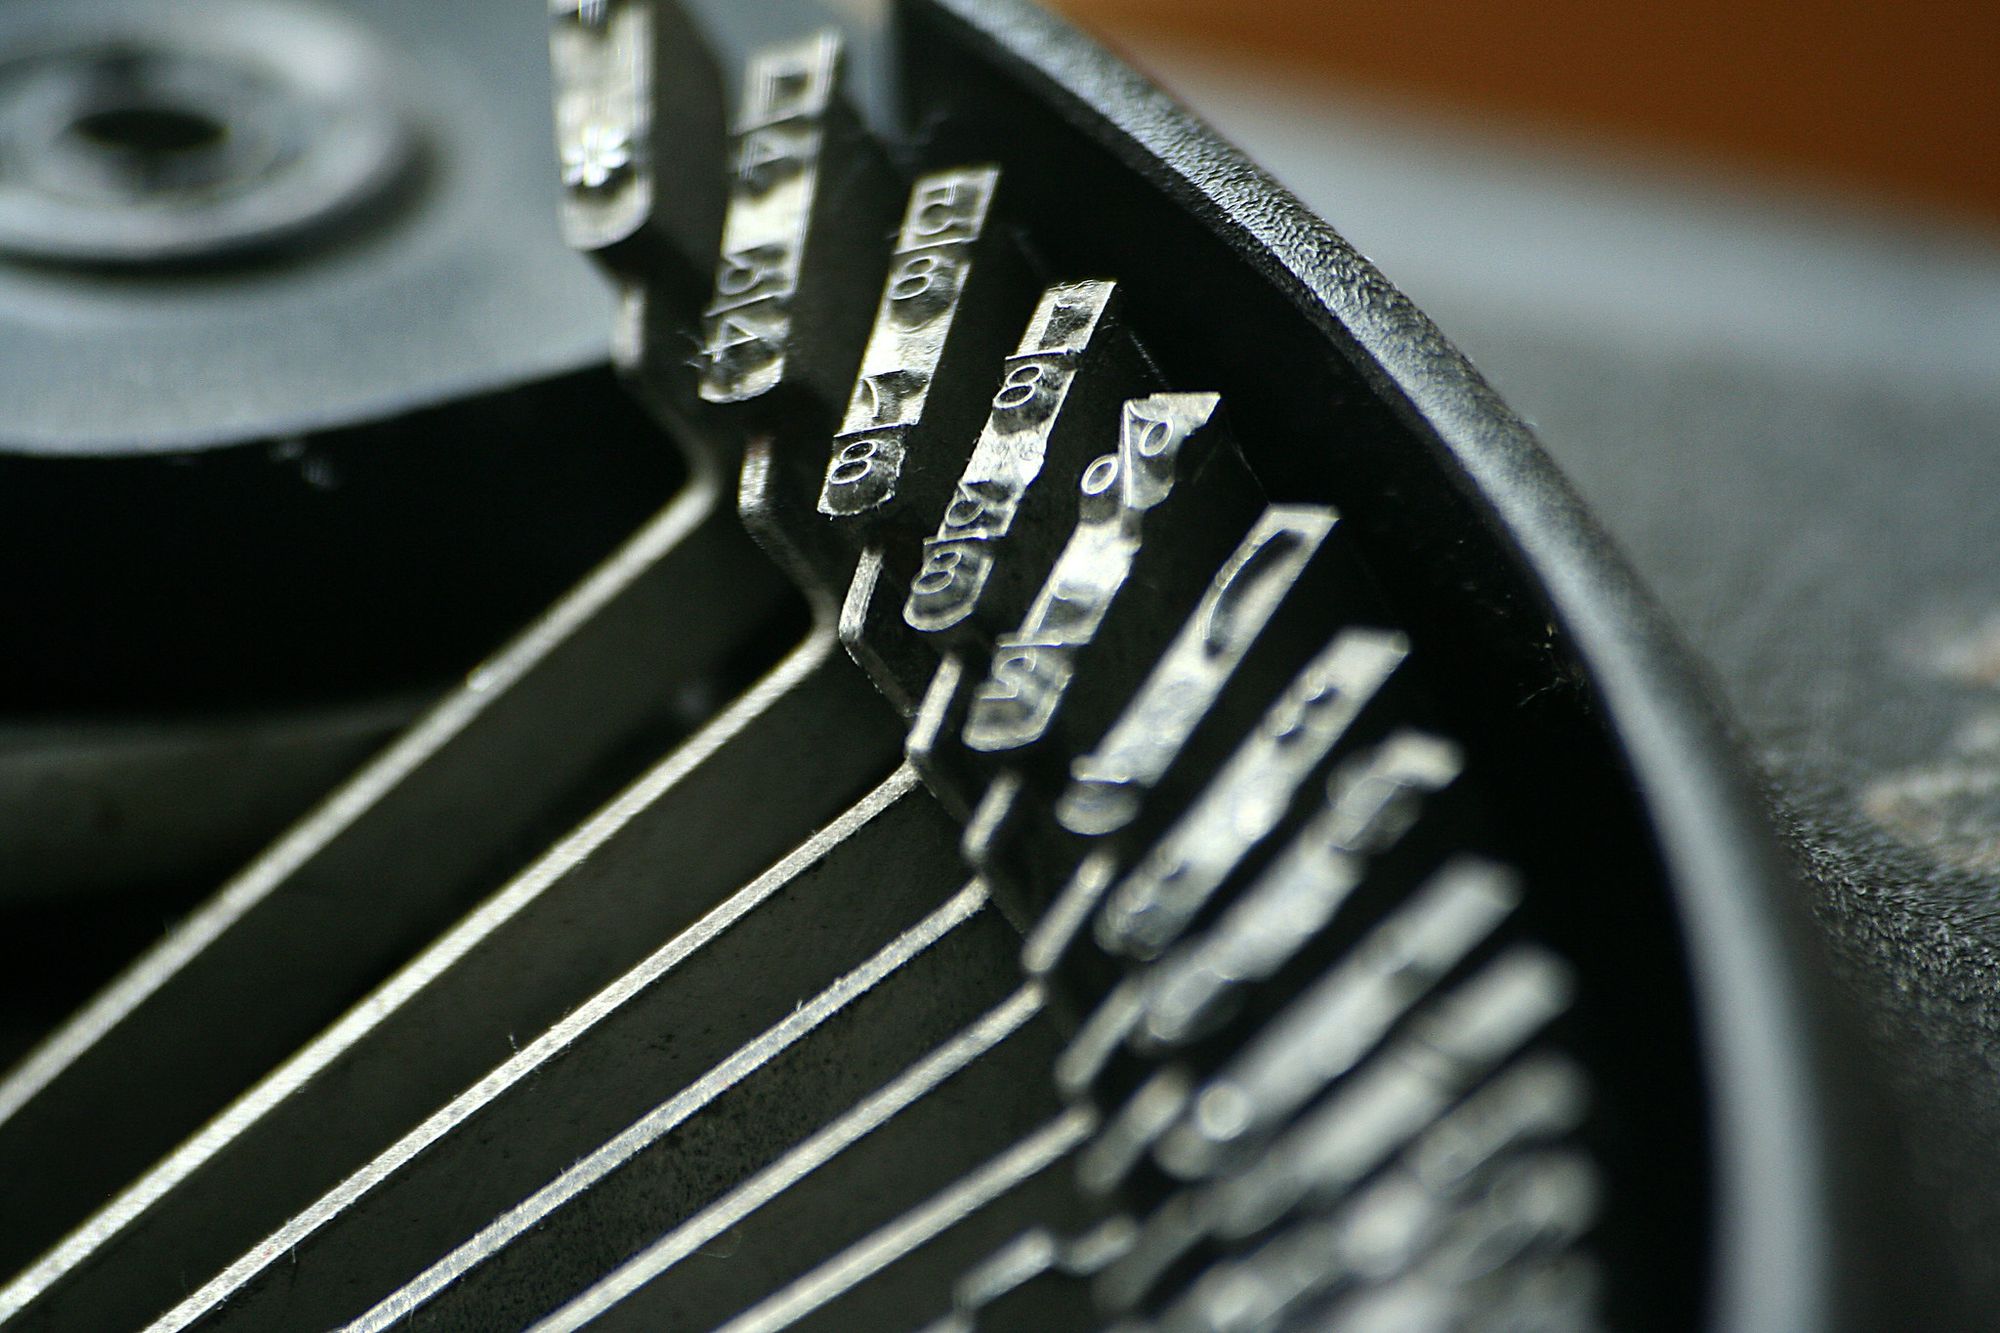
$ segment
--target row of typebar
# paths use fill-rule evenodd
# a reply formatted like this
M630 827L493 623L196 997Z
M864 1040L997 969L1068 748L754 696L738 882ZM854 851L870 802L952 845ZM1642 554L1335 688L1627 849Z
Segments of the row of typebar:
M0 1219L0 1257L30 1262L0 1294L0 1328L878 1328L885 1329L1589 1327L1599 1299L1587 1238L1601 1211L1585 1077L1565 1049L1574 977L1528 928L1534 896L1493 856L1467 763L1425 699L1416 662L1329 506L1268 498L1212 393L1172 389L1103 276L1047 282L1008 203L1006 164L907 169L845 104L840 38L823 32L751 56L731 132L707 134L722 82L680 7L650 0L566 0L553 30L566 229L615 278L622 368L693 459L685 493L0 1085L0 1168L34 1206ZM756 642L787 594L774 566L807 595L805 639L636 773L615 769L677 691ZM494 849L521 846L613 770L616 793L492 888ZM159 1063L190 1032L208 1035L215 1057L177 1072ZM80 1115L114 1128L80 1158L65 1129ZM712 158L726 195L688 174Z

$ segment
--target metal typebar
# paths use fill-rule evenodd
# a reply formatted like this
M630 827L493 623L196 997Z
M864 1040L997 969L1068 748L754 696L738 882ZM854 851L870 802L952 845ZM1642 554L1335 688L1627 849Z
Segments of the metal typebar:
M1592 1309L1580 1239L1599 1222L1589 1135L1662 1119L1626 1091L1586 1128L1583 1074L1564 1062L1573 991L1627 1019L1676 1002L1628 1004L1601 919L1576 920L1581 873L1644 831L1614 744L1563 598L1520 578L1519 508L1486 508L1479 452L1517 439L1420 323L1335 241L1292 218L1282 247L1233 217L1287 218L1227 157L1184 163L1070 90L1060 27L1004 3L1018 42L979 46L980 0L904 0L906 139L876 141L847 104L841 36L817 31L752 53L730 136L699 27L672 0L552 0L565 228L619 289L615 360L693 454L691 488L613 561L179 935L37 1082L0 1083L0 1174L18 1111L16 1160L73 1182L68 1236L0 1294L0 1326L79 1329L730 1328L1259 1328L1312 1319L1361 1328ZM731 705L658 738L689 681L742 680L785 632L783 574L805 599L806 637ZM131 1100L126 1141L69 1147L60 1129L143 1077L167 1092ZM1216 152L1162 100L1097 81L1113 102ZM222 1034L221 1076L176 1082L167 1056ZM1533 824L1540 798L1608 820L1578 840Z
M721 716L256 1086L0 1293L0 1324L37 1302L44 1309L76 1289L144 1318L172 1302L188 1271L216 1271L300 1206L333 1185L502 1059L522 1034L540 1031L811 834L891 763L896 736L824 617L807 641ZM279 1196L267 1214L189 1184L204 1173L236 1170ZM206 1199L213 1227L158 1224L180 1208L201 1208ZM661 894L654 884L661 864L674 864L677 893ZM707 836L720 824L733 829L727 841ZM594 923L591 933L570 929L579 919Z
M690 1086L722 1059L936 908L962 881L953 850L954 828L905 768L801 847L571 1013L316 1200L310 1200L178 1311L189 1322L224 1305L254 1307L272 1283L282 1289L289 1317L336 1321L395 1287L674 1091Z
M1006 331L1024 319L1034 288L1013 242L998 223L1000 172L990 166L932 172L916 181L849 406L831 450L816 512L791 516L801 528L822 530L831 523L840 541L859 551L840 614L842 643L901 715L908 716L937 664L937 651L905 628L887 588L906 584L916 567L913 543L930 517L951 499L953 479L979 436L980 399L960 386L983 384L1004 358Z
M1230 1101L1245 1108L1240 1119L1202 1118L1187 1113L1162 1140L1156 1155L1176 1176L1191 1178L1213 1173L1286 1123L1333 1081L1349 1071L1434 988L1466 963L1495 933L1517 904L1519 887L1494 866L1455 862L1376 928L1357 947L1208 1080L1196 1099L1211 1106ZM1498 1014L1503 999L1535 1012L1559 1012L1568 1000L1567 986L1551 961L1495 971L1496 981L1477 997Z
M1187 1053L1192 1047L1253 1039L1256 1025L1231 1022L1249 1004L1259 1016L1313 982L1388 910L1397 909L1421 882L1434 876L1441 858L1459 854L1466 829L1436 793L1458 774L1456 751L1420 733L1404 732L1345 765L1330 779L1326 805L1209 926L1139 973L1138 1009L1124 1041L1140 1059ZM1182 1105L1156 1104L1144 1141L1129 1144L1128 1155L1150 1150L1167 1128L1160 1115L1178 1116L1195 1093L1186 1077L1175 1077ZM1409 825L1419 824L1421 836L1411 835Z
M1499 1001L1488 1013L1434 1014L1381 1053L1276 1141L1256 1166L1211 1189L1210 1223L1218 1233L1235 1239L1259 1234L1295 1210L1316 1211L1342 1203L1387 1155L1426 1130L1462 1096L1516 1056L1562 1008L1558 991L1530 994L1523 983L1512 995L1491 989L1479 998Z
M894 231L901 188L880 146L860 123L845 94L846 54L840 33L827 30L751 52L733 136L728 202L711 296L701 318L701 344L691 366L676 324L683 312L662 307L646 325L638 376L658 393L685 392L685 371L694 371L693 389L702 405L741 405L754 433L789 433L816 441L796 453L797 476L818 488L819 441L830 432L856 374ZM705 176L682 186L706 190Z
M1176 947L1149 970L1146 1018L1134 1037L1153 1050L1183 1045L1214 1028L1247 988L1317 964L1325 955L1330 935L1354 935L1380 899L1408 892L1415 874L1429 871L1439 845L1455 849L1461 831L1435 808L1437 794L1461 774L1457 749L1417 732L1407 732L1342 766L1328 782L1325 804L1257 879L1236 896L1208 930ZM1427 826L1424 839L1404 837L1419 820ZM1346 932L1334 929L1336 920L1345 920Z
M897 580L908 578L917 516L944 500L951 476L974 440L981 402L976 391L1002 357L1004 330L1029 289L1011 242L993 224L1000 173L990 168L950 168L921 176L913 186L874 322L828 461L816 508L803 504L805 493L776 476L761 484L766 500L744 516L781 565L814 597L842 601L841 641L903 715L911 711L913 683L935 668L935 653L909 641L899 626L890 636L865 631L896 616L884 573Z
M589 1325L697 1332L713 1328L773 1287L796 1277L836 1247L859 1239L947 1185L974 1161L1014 1141L1023 1128L1055 1112L1056 1099L1044 1076L1056 1037L1041 1021L1040 991L1030 986L740 1186L621 1265L537 1326L538 1333L559 1333ZM726 1236L731 1250L724 1260L708 1251Z
M1155 957L1181 932L1268 839L1297 815L1300 791L1328 762L1404 659L1408 646L1395 635L1343 633L1309 665L1183 816L1108 897L1096 920L1095 937L1107 950L1143 958Z
M0 1186L21 1205L0 1212L0 1272L8 1272L81 1220L112 1191L222 1109L232 1093L274 1066L478 898L513 865L638 773L689 686L711 677L769 621L785 596L722 503L747 421L743 411L708 413L688 437L694 478L689 490L587 580L39 1048L0 1085ZM618 4L586 18L559 5L552 40L559 72L569 231L620 270L634 298L683 296L671 279L717 238L721 209L660 173L723 167L724 151L710 105L720 80L679 6ZM815 325L806 348L782 348L778 368L737 397L749 400L841 360L831 333ZM836 43L820 38L812 50L828 75L796 109L831 116ZM850 132L818 152L814 163L838 174L850 158L875 158L874 147ZM847 199L828 247L866 233L868 212ZM102 1131L95 1151L72 1153L69 1127L87 1119ZM212 1057L191 1066L171 1054L205 1039ZM816 217L809 189L792 201L803 231ZM725 583L734 595L716 600L702 591ZM370 890L366 910L351 909L363 884Z
M1019 765L1044 749L1092 743L1141 678L1199 594L1199 584L1227 554L1236 532L1253 517L1257 491L1225 433L1219 397L1177 393L1135 398L1124 405L1115 449L1094 459L1079 481L1078 517L1068 540L1019 624L998 637L984 679L973 691L962 739L967 746Z
M990 415L934 535L924 540L924 560L912 584L904 616L912 628L924 631L982 630L989 636L1016 624L1069 534L1074 496L1084 471L1105 444L1114 442L1120 404L1153 378L1143 356L1120 321L1115 282L1062 283L1047 290L1017 349L1007 358Z
M1071 754L1100 737L1198 595L1209 570L1227 555L1239 524L1247 522L1262 498L1221 422L1221 401L1213 394L1161 393L1125 402L1115 449L1096 458L1080 477L1076 525L1018 625L996 639L982 680L963 700L964 723L958 741L969 752L964 771L993 773L968 822L967 854L977 869L1013 902L1024 927L1049 904L1049 885L1069 875L1077 841L1044 817L1026 856L1019 855L1029 802L1022 799L1027 785L1062 781Z
M1074 1149L1091 1133L1097 1117L1085 1107L1074 1107L989 1161L969 1170L949 1188L776 1291L723 1326L721 1333L776 1333L786 1329L827 1330L892 1327L921 1318L925 1310L944 1310L959 1273L1026 1226L1043 1221L1065 1226L1082 1224L1085 1205L1066 1177Z
M1206 782L1214 763L1233 749L1242 732L1299 667L1305 642L1323 640L1327 620L1345 620L1358 600L1351 555L1343 548L1334 511L1320 506L1274 506L1266 510L1212 580L1207 592L1104 738L1070 765L1070 780L1055 807L1062 826L1082 836L1105 837L1126 830L1149 808L1159 809L1152 793Z
M701 300L722 222L723 199L719 191L687 188L686 182L720 180L724 174L725 94L721 71L685 5L664 0L551 0L550 48L558 155L565 189L561 214L565 237L572 246L595 257L625 288L649 292L662 306L688 310Z
M1425 1127L1444 1099L1432 1093L1440 1066L1442 1082L1476 1078L1515 1053L1566 1006L1568 980L1560 964L1529 945L1504 954L1418 1012L1407 1035L1352 1059L1357 1068L1290 1133L1312 1143L1312 1156L1295 1164L1306 1188L1295 1187L1284 1145L1274 1147L1246 1172L1208 1188L1179 1192L1147 1217L1131 1250L1112 1264L1100 1280L1100 1293L1113 1308L1127 1308L1159 1298L1187 1257L1212 1240L1250 1238L1316 1185L1328 1188L1338 1200ZM1155 1150L1179 1176L1195 1175L1185 1143L1188 1115ZM1212 1079L1194 1102L1216 1127L1243 1103L1214 1090L1232 1085ZM1335 1058L1379 1040L1380 1032L1365 1031ZM1204 1159L1199 1170L1214 1170L1220 1164ZM1330 1020L1331 1012L1318 1007L1314 1017ZM1414 992L1431 980L1428 975L1410 986ZM1391 1093L1385 1112L1379 1089Z
M876 722L859 680L838 656L829 614L815 634L741 705L645 778L551 860L595 853L608 828L626 824L694 846L719 813L751 791L766 799L797 790L799 799L760 806L767 828L687 862L689 893L662 900L627 894L609 908L606 923L624 916L634 931L556 947L539 919L591 883L595 862L581 873L548 873L549 861L515 882L431 950L416 959L357 1011L274 1071L219 1118L123 1192L0 1294L0 1321L25 1302L113 1261L134 1288L135 1310L157 1298L137 1293L183 1282L186 1271L228 1259L225 1251L255 1235L257 1211L245 1206L210 1228L172 1224L176 1209L201 1209L196 1177L227 1180L231 1163L258 1161L256 1145L300 1144L302 1154L289 1170L261 1177L290 1189L324 1187L442 1102L495 1058L490 1034L538 1031L575 1000L793 845L882 769L886 729ZM709 599L699 592L763 567L717 502L716 478L742 450L734 442L774 411L763 400L781 394L790 400L841 371L844 352L822 321L795 328L785 319L768 328L760 368L701 417L696 490L642 539L648 553L688 550L706 558L639 585L673 599L618 606L619 580L654 571L630 559L544 623L573 633L590 649L589 672L549 673L574 696L549 699L535 690L535 650L548 651L548 632L471 683L471 707L451 708L333 802L333 819L304 832L313 845L346 828L346 817L373 795L396 793L387 817L363 827L365 856L330 867L357 881L396 873L379 866L428 868L423 849L440 844L478 850L480 871L496 873L495 858L532 851L480 818L489 809L507 813L542 784L519 770L563 772L604 748L628 749L635 739L606 681L644 680L668 700L691 672L685 654L699 653L702 672L769 615L756 597ZM289 1015L258 1008L263 1044L249 1040L204 1097L188 1096L184 1115L150 1113L124 1154L106 1153L100 1172L62 1172L74 1206L49 1218L55 1228L78 1221L81 1211L220 1108L221 1090L254 1077L339 1011L339 1005L401 958L484 884L475 879L444 904L419 891L396 893L345 931L374 949L304 949L241 929L216 948L216 926L240 921L241 881L179 942L176 963L200 959L187 986L204 1006L155 1005L169 1024L213 1019L219 1027L241 1021L244 994L270 991L295 997ZM729 248L729 240L766 222L804 243L847 249L869 227L867 207L819 208L817 178L825 171L870 197L869 179L849 179L848 162L875 164L880 153L866 137L847 129L837 102L838 42L826 35L753 57L714 307L723 314L831 298L844 282L801 274L802 248L790 252L769 292L764 277L744 288L748 252ZM403 786L438 739L487 707L500 717L520 717L535 746L493 751L460 745L449 757L478 760L474 784L447 781L429 804L422 781ZM272 917L293 936L308 934L345 884L313 880L275 898L269 890L290 883L268 859L249 881ZM159 995L172 968L143 969L104 1002L123 1016L137 990ZM505 1003L482 1005L452 999L482 984L482 958L509 977ZM450 1032L453 1045L406 1072L397 1065L399 1042L440 1043ZM280 960L301 972L299 984L241 990L243 980L262 976ZM342 1109L337 1134L308 1131L329 1097ZM53 1101L25 1126L50 1133L63 1109ZM302 850L296 842L279 847L276 863L287 875ZM293 955L320 960L328 979L319 985ZM839 753L831 771L816 761L815 741ZM218 1007L202 985L219 976L226 1003ZM781 147L750 161L749 146L768 141ZM718 624L736 630L719 645L705 630ZM91 1280L93 1292L122 1290L122 1283ZM357 976L350 952L376 966ZM628 636L607 645L598 635L619 628ZM655 679L644 670L649 661L672 673ZM403 928L395 933L368 929L384 921ZM133 1026L134 1041L160 1034ZM414 914L423 929L411 930L404 914ZM261 944L269 957L245 958ZM464 774L439 764L445 779ZM607 604L623 613L596 616Z
M355 1332L414 1326L505 1327L527 1325L581 1292L605 1272L694 1216L962 1031L1019 985L1003 945L1007 928L989 908L984 890L974 882L926 921L712 1070L704 1078L592 1152L347 1326Z
M1383 686L1403 661L1404 647L1394 635L1343 630L1300 671L1208 786L1114 889L1118 861L1111 852L1093 853L1081 863L1044 924L1030 939L1024 956L1030 968L1041 974L1074 957L1086 937L1116 952L1131 921L1153 922L1150 955L1155 958L1184 933L1196 913L1224 885L1247 874L1246 861L1286 823L1300 817L1298 791L1308 775L1326 766L1380 697ZM1155 1014L1171 1012L1186 992L1162 987L1160 977L1171 978L1181 959L1125 974L1092 1010L1056 1066L1057 1079L1074 1094L1083 1093Z
M812 525L837 529L848 541L879 545L887 536L920 537L920 526L949 500L951 481L978 435L981 410L976 395L955 395L934 404L932 391L942 383L984 381L1006 354L1005 332L1025 318L1030 288L1010 239L997 222L1002 173L991 165L938 170L919 177L912 189L862 362L844 415L832 442Z
M908 628L935 637L943 657L922 695L906 751L929 783L957 809L970 810L992 775L992 766L974 762L959 740L992 639L1018 623L1067 541L1075 520L1074 496L1085 472L1104 445L1113 444L1123 401L1154 384L1155 373L1119 317L1116 283L1091 281L1058 284L1047 289L1002 374L990 413L909 586L903 618ZM869 623L850 598L842 620L855 627ZM1027 919L1028 905L1009 903L1016 919ZM861 660L900 661L898 655L879 653ZM914 681L900 680L898 692L914 689Z
M1207 1272L1162 1315L1162 1327L1178 1331L1273 1327L1287 1314L1330 1292L1381 1282L1420 1264L1499 1164L1519 1152L1576 1130L1587 1102L1587 1086L1581 1072L1563 1058L1541 1054L1518 1063L1431 1125L1399 1154L1394 1164L1322 1217Z
M1135 1234L1128 1219L1116 1216L1081 1234L1064 1237L1045 1224L1034 1226L966 1273L955 1288L953 1314L926 1327L924 1333L972 1333L1030 1327L1055 1333L1083 1333L1100 1325L1089 1291L1091 1279L1128 1250Z
M149 1317L179 1294L186 1271L215 1270L502 1060L522 1036L533 1037L807 838L892 765L896 737L826 626L765 679L621 796L498 892L126 1190L0 1294L0 1322L56 1289L107 1301L131 1283L132 1308ZM196 1178L218 1172L245 1184L241 1195L201 1190ZM205 1226L168 1222L182 1208L201 1208Z
M0 1269L10 1273L275 1065L484 893L515 863L636 772L638 746L662 743L682 692L709 677L768 622L787 595L707 481L699 481L586 580L120 976L0 1082ZM698 591L727 578L737 595L715 600ZM93 1148L76 1152L76 1125L93 1125ZM207 1054L191 1063L182 1053L199 1045Z

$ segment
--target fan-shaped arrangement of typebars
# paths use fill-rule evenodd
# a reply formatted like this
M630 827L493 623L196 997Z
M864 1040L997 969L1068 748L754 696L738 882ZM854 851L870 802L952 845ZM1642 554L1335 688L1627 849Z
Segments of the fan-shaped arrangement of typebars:
M1096 148L1056 151L1060 112L985 92L943 9L908 7L912 138L886 144L846 104L839 36L811 32L751 55L728 128L715 59L673 4L571 0L553 18L567 229L618 282L620 361L693 461L687 491L611 560L68 1024L0 1085L5 1329L537 1328L934 1330L1571 1328L1693 1319L1703 1282L1704 1125L1680 969L1638 816L1595 735L1551 631L1528 636L1529 691L1466 632L1513 570L1458 571L1461 526L1398 556L1385 534L1430 500L1340 461L1411 451L1351 363L1223 290L1248 278L1176 267L1171 225ZM1410 592L1424 578L1464 589L1463 604Z

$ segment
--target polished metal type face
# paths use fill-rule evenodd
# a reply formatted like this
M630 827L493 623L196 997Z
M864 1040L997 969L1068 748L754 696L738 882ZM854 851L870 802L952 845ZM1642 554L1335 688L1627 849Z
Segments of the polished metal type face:
M1313 773L1405 655L1405 646L1389 637L1341 637L1303 672L1185 816L1165 836L1110 897L1098 919L1097 938L1108 950L1152 958L1181 932L1249 853L1288 817L1299 785Z
M1005 362L989 415L934 536L926 538L902 617L909 629L939 636L945 652L923 695L905 748L912 762L950 802L967 811L978 802L990 775L960 747L977 668L971 664L1002 626L1025 612L1029 591L1044 578L1059 553L1049 528L1066 536L1075 510L1065 511L1064 477L1078 486L1092 442L1087 427L1123 389L1140 387L1149 373L1129 335L1115 324L1116 287L1109 282L1084 282L1052 285L1043 295L1016 350ZM1030 509L1042 520L1021 539L1008 540L1018 516ZM907 689L895 657L868 654L891 668L894 688Z
M681 189L676 182L719 174L722 167L723 83L718 69L681 8L617 1L595 6L565 6L558 2L550 34L557 147L564 192L562 220L569 243L598 257L626 281L667 285L664 299L688 300L695 280L706 280L706 260L723 212L717 192Z
M1098 457L1082 475L1078 525L1020 626L998 639L987 676L974 692L963 740L973 749L990 752L1012 751L1036 744L1047 732L1113 609L1131 586L1131 601L1153 603L1128 612L1139 628L1105 636L1141 662L1151 655L1145 627L1166 620L1157 591L1186 589L1188 579L1174 580L1166 569L1139 569L1149 512L1166 504L1186 474L1186 508L1207 500L1210 532L1228 513L1215 494L1201 494L1192 474L1202 473L1218 432L1219 399L1212 395L1160 395L1125 404L1117 451ZM1200 546L1154 541L1153 552L1168 548L1183 568L1200 566ZM1109 661L1096 669L1101 674L1123 675ZM1169 554L1154 554L1149 566L1163 565ZM1180 515L1167 512L1155 532Z
M1033 544L1049 540L1042 532L1011 544L1006 541L1027 498L1054 488L1036 486L1047 467L1058 480L1080 471L1075 458L1088 423L1077 424L1088 410L1088 401L1069 402L1077 378L1094 372L1089 363L1111 361L1112 329L1105 328L1117 290L1112 282L1082 282L1049 288L1003 373L990 416L934 536L925 540L923 561L911 586L904 617L913 629L934 632L955 629L980 611L990 620L1002 620L1011 613L998 592L990 601L987 595L1003 557L1010 571L1032 570L1045 562L1037 559ZM1016 571L1013 583L1040 575Z
M1758 1164L1783 1175L1791 1124L1756 1101L1709 1105L1739 1066L1708 1058L1718 976L1783 983L1710 955L1718 913L1772 888L1755 857L1687 859L1690 798L1660 799L1658 756L1618 725L1639 672L1591 632L1587 581L1522 534L1533 446L1443 342L1374 272L1148 87L1018 0L904 0L895 54L757 6L699 14L667 0L558 0L550 12L564 228L618 291L617 363L690 463L686 493L0 1083L1 1329L576 1328L1177 1330L1690 1324L1737 1252L1702 1230L1719 1214L1762 1239L1791 1233L1710 1137L1777 1145ZM713 31L753 32L729 135ZM902 106L850 84L874 54L895 64ZM1767 1068L1792 1051L1754 1004L1740 1011ZM1768 962L1770 942L1742 923L1724 942ZM173 1075L197 1035L214 1057Z
M551 62L554 70L556 134L566 194L564 216L567 238L580 249L598 250L636 233L652 214L660 184L652 156L653 99L656 83L653 24L659 12L649 7L625 6L587 10L579 6L557 9L558 21L551 26Z
M1146 1015L1137 1035L1152 1046L1178 1046L1207 1031L1235 992L1276 975L1328 927L1368 875L1368 859L1390 851L1424 814L1424 801L1459 776L1459 757L1451 746L1419 734L1404 734L1339 769L1328 785L1327 803L1298 833L1276 860L1223 911L1213 928L1167 955L1149 977Z
M1080 835L1102 835L1115 832L1135 819L1146 793L1165 777L1218 702L1271 621L1327 546L1337 520L1330 510L1274 507L1259 520L1214 578L1201 601L1109 733L1094 749L1072 761L1072 780L1056 807L1063 826Z
M889 591L911 575L908 541L952 495L952 480L978 431L979 380L1003 350L995 335L1028 285L993 219L1000 173L994 168L961 168L923 175L915 184L841 434L835 439L818 505L819 514L834 521L846 541L865 543L842 603L841 642L904 717L913 713L938 664L936 652L902 627ZM914 448L920 467L905 467Z
M653 307L641 312L641 338L656 350L645 358L652 394L668 412L706 416L696 405L752 405L738 415L754 433L814 435L832 429L849 395L904 189L879 143L863 129L847 99L847 53L841 34L826 30L756 50L746 62L740 108L732 136L728 199L712 287L699 323L692 394L683 379L687 330L684 313ZM820 441L797 440L782 451L786 487L818 485Z
M986 229L1000 175L995 167L934 173L921 178L914 187L854 393L837 436L818 504L819 512L832 518L867 517L879 523L903 497L902 479L912 434L923 424L926 406L973 274L978 243Z
M679 181L720 178L726 169L725 91L721 70L683 7L622 0L576 4L553 0L550 30L557 150L564 192L561 219L567 241L600 261L623 295L620 361L635 368L646 349L645 313L649 308L684 309L707 296L726 205L723 191L684 189Z
M793 308L821 174L826 132L821 124L833 100L841 45L833 34L820 34L796 45L762 52L752 62L745 79L744 105L735 129L736 165L713 296L703 318L701 397L710 402L739 402L770 392L783 380L792 332Z

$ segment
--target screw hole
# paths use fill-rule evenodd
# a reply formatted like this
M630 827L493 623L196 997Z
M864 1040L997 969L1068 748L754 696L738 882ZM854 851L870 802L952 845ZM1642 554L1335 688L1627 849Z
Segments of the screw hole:
M74 121L74 130L92 144L111 151L155 157L185 154L218 147L227 136L227 126L205 113L167 106L126 106L88 113Z

